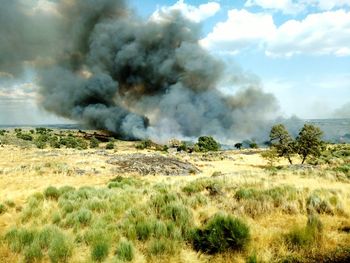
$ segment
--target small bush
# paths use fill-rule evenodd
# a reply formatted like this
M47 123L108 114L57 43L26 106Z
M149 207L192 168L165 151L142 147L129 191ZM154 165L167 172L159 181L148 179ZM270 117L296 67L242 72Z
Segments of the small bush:
M137 149L144 150L142 149L147 149L151 148L152 144L152 141L150 140L144 140L140 142L141 143L136 144L135 148Z
M21 133L17 133L16 136L17 138L27 141L33 141L33 136L31 134Z
M58 200L58 199L60 196L60 191L55 187L49 186L51 187L49 187L44 191L44 195L46 199Z
M57 149L61 147L61 145L59 141L59 138L56 136L54 136L50 138L49 141L50 147L55 148Z
M116 176L118 177L113 178L108 185L108 188L123 188L126 186L135 186L137 187L142 185L142 181L138 180L134 178L130 177Z
M75 188L70 186L62 186L64 187L60 187L59 190L60 196L66 193L73 192L75 191Z
M138 239L142 241L147 240L149 239L152 234L153 231L151 222L149 221L140 221L136 222L135 228L137 236Z
M113 142L109 142L108 144L107 142L106 149L109 150L115 149L113 148L115 147Z
M218 151L220 148L220 144L213 139L213 137L209 136L201 136L203 137L199 137L198 142L195 146L196 146L195 149L201 152L214 151Z
M14 228L7 232L5 236L5 240L6 240L9 247L12 251L18 253L22 251L25 247L30 245L34 240L36 233L35 231L29 230L22 228L23 229L18 229Z
M150 256L172 255L174 255L176 252L176 243L172 240L166 239L160 238L162 239L155 239L151 240L148 246L147 251Z
M89 224L91 222L92 216L92 212L87 209L84 208L80 209L77 213L77 219L79 223L85 226Z
M73 246L71 242L62 234L62 233L58 232L52 238L52 240L49 247L48 254L50 259L52 263L67 262L69 262L69 258L70 258L72 254Z
M99 146L100 141L94 137L93 136L90 140L90 148L98 148Z
M7 211L7 209L5 205L0 203L0 215L1 215Z
M101 240L97 242L96 242L92 245L91 252L91 256L92 260L99 262L101 262L105 260L108 256L110 247L108 242L105 241L105 240Z
M165 206L161 211L161 213L165 219L167 219L171 220L177 224L178 226L185 227L189 225L192 220L192 213L190 209L180 203L173 203L175 204L170 204Z
M5 202L6 206L10 208L14 208L16 205L14 201L10 200L6 200ZM1 211L1 208L0 210ZM1 212L0 213L1 215Z
M258 149L259 147L257 143L253 141L253 142L250 143L249 146L251 149Z
M216 214L207 224L203 229L198 229L194 230L192 238L193 246L195 250L200 251L209 254L213 254L225 252L229 250L240 250L244 249L250 240L250 231L247 225L243 221L234 218L229 215Z
M119 260L124 261L132 261L134 257L134 247L132 243L130 241L126 240L121 240L118 245L116 252L116 255Z
M78 147L78 143L76 139L72 136L67 136L69 137L64 137L60 139L59 143L62 145L63 145L67 148L76 148Z
M38 241L34 241L31 245L25 248L24 253L24 262L27 263L36 262L40 261L43 257L43 254L42 249L39 242Z

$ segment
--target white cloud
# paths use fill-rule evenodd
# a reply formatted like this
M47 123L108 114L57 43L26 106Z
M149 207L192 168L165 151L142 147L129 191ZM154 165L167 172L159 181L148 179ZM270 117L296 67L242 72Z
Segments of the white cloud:
M7 86L0 85L0 101L9 100L35 100L36 98L36 94L37 86L33 83L19 83L21 84L16 84L9 86L11 87Z
M248 0L245 4L246 7L249 7L258 6L265 9L270 9L277 10L281 11L286 14L293 14L303 10L303 5L294 1L290 0Z
M350 0L304 0L299 2L303 2L306 5L310 5L318 8L322 10L331 10L335 8L346 7L350 7Z
M327 11L335 9L335 8L350 7L350 0L247 0L244 6L249 7L258 6L264 9L270 9L282 12L286 14L295 14L299 12L304 11L308 8L312 7L323 11Z
M280 26L274 35L274 37L266 41L266 54L274 56L291 56L299 54L318 55L325 55L346 56L350 56L350 50L349 46L350 40L350 13L343 10L339 10L335 11L332 11L308 15L303 21L290 20Z
M157 20L161 20L162 16L162 13L168 13L172 11L179 11L188 19L194 22L198 23L203 21L215 15L220 9L221 8L219 3L215 2L209 2L205 4L199 5L198 7L186 4L184 0L180 0L172 6L163 7L159 8L155 11L151 17L151 19Z
M213 30L205 39L201 40L201 44L208 49L218 49L225 52L236 53L243 48L245 48L255 44L259 44L262 40L271 38L275 32L276 28L271 15L267 14L257 14L251 13L245 10L234 10L236 9L228 11L228 20L225 22L218 23Z
M212 32L200 42L203 46L214 51L221 52L237 53L243 49L251 47L264 49L267 56L284 57L289 57L300 54L313 55L323 55L350 56L350 12L343 10L331 11L307 15L304 20L289 20L277 27L273 20L272 15L263 13L252 13L245 10L230 10L227 21L219 23L215 26Z

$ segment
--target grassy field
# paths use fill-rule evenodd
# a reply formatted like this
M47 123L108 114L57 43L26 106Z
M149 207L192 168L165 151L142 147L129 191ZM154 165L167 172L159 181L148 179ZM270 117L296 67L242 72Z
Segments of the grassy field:
M211 153L190 153L171 151L156 151L152 149L136 149L137 142L113 141L113 147L106 147L106 142L90 148L88 140L83 139L77 144L70 148L68 132L49 131L58 135L42 138L42 132L20 131L0 134L3 145L0 149L0 262L349 262L350 256L350 147L346 145L341 146L329 146L321 159L311 161L314 165L288 165L286 160L280 160L272 166L261 156L262 150L227 151ZM146 156L155 154L189 163L197 167L201 171L187 176L165 176L158 174L142 176L135 172L129 174L124 172L123 167L108 161L118 156L131 156L136 153ZM63 142L59 149L55 141ZM31 140L22 134L31 134Z

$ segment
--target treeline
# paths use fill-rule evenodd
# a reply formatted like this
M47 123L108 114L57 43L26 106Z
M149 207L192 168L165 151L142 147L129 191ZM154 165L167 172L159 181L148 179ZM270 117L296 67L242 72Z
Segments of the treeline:
M37 128L29 130L23 130L20 128L16 128L14 131L14 137L21 140L35 145L38 149L43 149L48 147L57 149L61 148L65 148L76 149L82 150L90 148L99 148L102 142L93 136L88 139L82 137L72 133L73 132L66 132L60 131L59 133L55 133L54 130L46 128ZM107 149L114 149L115 147L114 138L111 138L109 142L103 146ZM0 130L0 136L5 136L7 135L12 137L11 132L4 130ZM2 140L0 143L5 144L6 140Z

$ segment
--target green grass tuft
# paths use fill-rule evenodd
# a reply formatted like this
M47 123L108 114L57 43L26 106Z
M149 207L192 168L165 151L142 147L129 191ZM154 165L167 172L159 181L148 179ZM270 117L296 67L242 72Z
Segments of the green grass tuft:
M60 191L55 187L49 186L51 187L49 187L44 191L44 195L46 199L58 200L58 199L60 196Z
M116 256L119 260L124 261L132 261L134 258L134 247L132 243L130 241L126 240L121 240L118 245L117 248L116 252Z
M201 229L196 229L193 231L192 240L194 249L209 254L213 254L225 252L229 250L241 250L246 247L250 240L250 231L248 226L242 221L238 219L232 217L229 215L217 214Z

